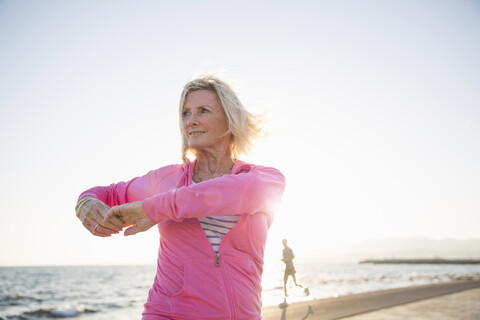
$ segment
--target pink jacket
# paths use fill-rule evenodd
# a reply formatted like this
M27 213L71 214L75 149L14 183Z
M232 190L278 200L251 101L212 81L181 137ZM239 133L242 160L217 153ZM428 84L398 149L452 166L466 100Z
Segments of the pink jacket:
M279 202L285 186L285 178L277 169L249 164L237 160L231 174L200 183L191 186L194 163L166 166L134 179L105 187L94 187L82 193L79 198L89 195L101 200L110 206L143 200L143 209L151 220L158 223L160 242L156 276L143 313L145 319L250 319L261 319L261 277L263 269L263 255L268 229L272 223L274 206ZM242 214L239 222L224 237L216 254L201 228L198 218L214 215L229 215Z

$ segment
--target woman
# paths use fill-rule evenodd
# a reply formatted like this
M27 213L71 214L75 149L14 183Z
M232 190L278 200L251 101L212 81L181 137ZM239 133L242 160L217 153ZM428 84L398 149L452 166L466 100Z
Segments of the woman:
M237 159L238 155L247 151L260 130L253 116L244 109L236 94L225 82L213 77L195 79L185 85L180 101L180 124L182 136L182 164L166 166L126 182L122 182L105 187L95 187L81 193L76 209L77 215L85 226L92 234L104 237L120 231L122 227L129 226L124 235L131 235L158 225L160 240L156 276L144 309L143 319L261 319L261 277L263 269L263 256L267 232L272 222L274 205L280 200L285 184L285 178L277 169L245 163ZM189 155L195 159L189 161Z

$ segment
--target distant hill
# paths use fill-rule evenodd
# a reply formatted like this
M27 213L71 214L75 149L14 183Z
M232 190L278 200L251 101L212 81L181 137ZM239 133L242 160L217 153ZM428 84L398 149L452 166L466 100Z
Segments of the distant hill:
M463 240L455 239L441 239L417 238L388 238L384 239L373 239L360 242L355 244L339 247L332 251L319 253L312 257L315 261L336 262L356 262L367 259L433 259L437 258L446 259L480 259L480 239L467 239Z

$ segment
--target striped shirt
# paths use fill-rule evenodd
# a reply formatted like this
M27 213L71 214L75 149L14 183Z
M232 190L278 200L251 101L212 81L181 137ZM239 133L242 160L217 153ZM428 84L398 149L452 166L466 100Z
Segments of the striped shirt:
M221 242L226 233L232 229L238 221L241 215L220 215L218 216L210 216L203 218L198 219L202 228L204 231L206 236L213 248L217 254Z
M226 233L232 229L236 224L240 218L240 215L227 215L209 216L202 218L198 219L203 230L208 240L212 246L215 252L217 253L221 242ZM197 183L192 181L192 185Z

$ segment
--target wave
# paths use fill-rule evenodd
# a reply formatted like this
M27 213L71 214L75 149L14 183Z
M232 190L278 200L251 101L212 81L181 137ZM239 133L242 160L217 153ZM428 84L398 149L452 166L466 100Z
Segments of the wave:
M22 316L37 318L68 318L77 317L82 314L87 313L93 313L97 312L97 310L86 308L83 304L75 307L69 307L47 308L42 308L31 311L23 312L18 319L25 319Z
M28 304L32 302L42 302L42 299L37 298L29 296L24 296L16 294L12 294L14 295L8 295L0 297L0 306L12 306Z

